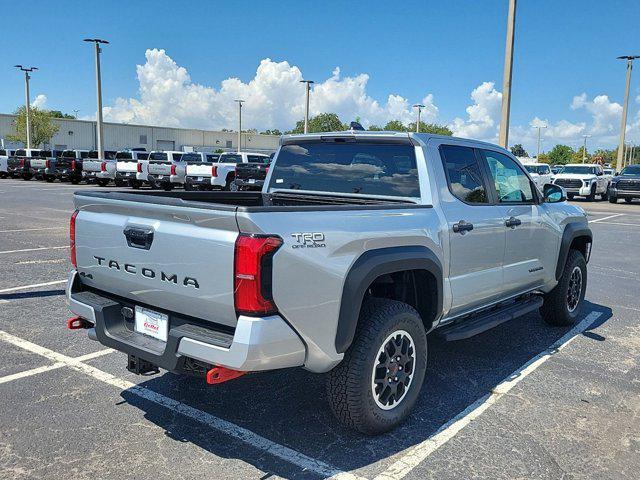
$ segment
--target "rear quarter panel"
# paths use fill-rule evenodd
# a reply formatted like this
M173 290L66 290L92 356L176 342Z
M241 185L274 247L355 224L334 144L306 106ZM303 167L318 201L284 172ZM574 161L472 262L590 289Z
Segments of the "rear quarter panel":
M442 262L442 251L438 229L438 218L433 208L418 205L410 208L395 208L387 206L383 209L359 210L329 210L252 213L238 212L238 224L240 231L252 233L279 234L284 242L273 258L273 290L274 300L283 317L292 325L301 336L307 347L306 368L312 371L326 371L339 362L344 355L336 353L335 340L343 287L347 273L357 258L366 251L388 247L407 246L424 246L434 251ZM324 235L324 240L318 242L316 247L302 246L295 237L297 233L318 233Z

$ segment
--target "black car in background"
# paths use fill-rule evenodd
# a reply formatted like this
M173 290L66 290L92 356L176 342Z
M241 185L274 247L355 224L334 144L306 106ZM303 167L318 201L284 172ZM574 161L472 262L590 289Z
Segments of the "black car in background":
M631 203L634 198L640 198L640 165L629 165L622 170L618 175L614 177L610 184L609 197L609 201L612 203L616 203L619 198L624 199L626 203Z

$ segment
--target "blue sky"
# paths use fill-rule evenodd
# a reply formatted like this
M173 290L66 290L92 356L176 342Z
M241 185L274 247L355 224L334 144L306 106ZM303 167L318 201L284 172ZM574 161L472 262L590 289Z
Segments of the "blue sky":
M311 110L335 109L344 117L359 115L367 123L380 123L394 115L410 121L410 104L427 99L433 106L426 118L453 126L457 134L493 139L497 130L496 106L500 100L508 0L448 2L289 2L209 1L205 2L129 1L96 2L56 1L12 2L4 7L3 33L0 40L6 71L0 92L0 112L13 111L23 100L23 82L12 64L38 65L32 81L32 97L46 95L44 106L90 117L96 113L92 48L81 41L85 36L110 39L103 56L104 103L112 120L209 128L234 127L233 94L248 96L246 128L289 128L298 115L302 89L296 87L298 75L316 80L320 86ZM532 147L532 122L536 117L548 123L546 147L561 141L575 146L585 132L592 134L594 146L615 144L624 86L625 65L614 57L628 53L640 54L640 2L624 1L576 1L521 0L518 5L512 100L512 137ZM629 137L640 144L640 102L640 61L633 76ZM261 60L270 59L259 76L255 75ZM224 88L220 82L234 77L240 80ZM144 65L141 79L135 65ZM159 49L145 57L146 49ZM399 96L389 104L388 95Z

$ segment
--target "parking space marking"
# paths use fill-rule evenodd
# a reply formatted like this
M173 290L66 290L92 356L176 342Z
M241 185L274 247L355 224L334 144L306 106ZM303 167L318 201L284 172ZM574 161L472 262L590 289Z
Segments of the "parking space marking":
M60 284L67 283L67 279L63 280L58 280L44 283L27 285L9 288L0 290L0 294L29 289Z
M520 382L543 364L550 358L562 350L601 316L601 312L593 311L562 337L544 351L535 356L503 380L491 390L491 393L485 395L469 406L455 417L440 427L436 433L426 440L410 448L396 461L383 472L374 478L374 480L399 480L403 478L438 449L444 445L494 404Z
M83 362L78 358L72 358L0 330L0 339L8 343L44 357L57 363L62 363L76 371L86 374L95 379L135 395L180 414L256 448L310 472L337 480L362 480L352 473L344 471L285 446L270 440L249 430L151 390L115 376Z
M65 230L68 228L66 227L39 227L39 228L17 229L4 230L0 230L0 233L11 233L24 232L35 231L56 230Z
M32 376L37 374L42 373L61 368L66 366L66 364L62 362L56 362L56 363L39 367L9 375L0 378L0 384L7 383L16 380Z
M41 247L25 249L11 250L4 251L0 251L0 254L9 254L16 253L29 252L47 250L69 249L69 245L64 245L66 246L45 247Z
M605 220L621 216L626 215L624 214L615 214L611 215L593 220L589 220L588 224L589 223L594 223L601 222Z
M608 225L630 226L636 227L640 227L640 223L636 224L629 223L611 222L600 222L600 223Z

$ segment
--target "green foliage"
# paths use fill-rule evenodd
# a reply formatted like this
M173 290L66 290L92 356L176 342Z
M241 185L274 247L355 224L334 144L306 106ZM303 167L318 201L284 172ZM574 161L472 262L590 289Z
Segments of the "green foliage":
M582 146L578 148L578 150L573 154L573 158L572 162L575 163L581 163L583 159L583 157L584 147ZM585 163L591 163L591 156L587 153Z
M404 132L408 131L408 129L401 121L397 120L391 120L384 126L384 130L387 131L393 131ZM415 129L415 124L414 126L414 131Z
M31 144L33 148L37 148L44 143L49 142L55 133L59 130L58 126L53 124L51 113L46 110L41 110L35 107L30 107L30 122ZM26 108L23 106L18 108L15 112L17 116L13 123L16 133L6 136L10 141L17 142L21 142L26 146Z
M282 132L278 129L269 129L259 133L266 135L270 135L281 136L282 134Z
M448 136L452 136L453 132L445 125L440 125L433 123L425 123L421 121L420 124L419 133L426 133L442 135ZM408 125L407 131L416 131L416 122L413 122Z
M549 159L551 164L556 165L563 165L572 162L575 151L569 146L560 144L557 144L548 154Z
M349 127L343 124L335 113L323 113L309 119L309 125L308 132L313 133L339 131L345 130ZM304 120L301 120L296 123L296 127L291 131L286 133L304 133Z
M73 115L67 114L62 112L58 110L51 110L49 112L52 118L72 119L76 119L77 118Z
M511 150L512 154L518 157L527 157L529 156L525 149L523 148L522 144L516 144L512 146L510 150Z
M539 163L542 163L551 164L551 160L548 154L542 153L540 153L540 154L537 160L538 160Z
M369 131L383 131L383 128L380 126L371 124L368 128Z

